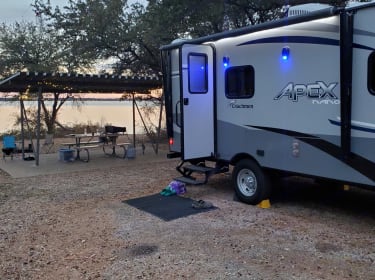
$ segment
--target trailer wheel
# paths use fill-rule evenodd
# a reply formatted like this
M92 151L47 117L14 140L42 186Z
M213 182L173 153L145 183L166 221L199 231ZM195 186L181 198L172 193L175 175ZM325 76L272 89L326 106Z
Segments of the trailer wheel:
M258 164L253 161L249 159L245 159L238 162L235 167L233 173L233 180L236 193L240 200L246 203L251 204L257 204L268 197L270 192L270 185L268 177L264 173L261 169Z

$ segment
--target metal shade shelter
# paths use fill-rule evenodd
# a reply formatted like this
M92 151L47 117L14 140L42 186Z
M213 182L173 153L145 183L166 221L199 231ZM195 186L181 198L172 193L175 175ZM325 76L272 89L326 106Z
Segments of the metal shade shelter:
M133 98L133 143L135 146L135 94L149 94L149 90L161 88L162 82L158 76L129 76L104 74L96 75L61 73L49 73L27 72L18 72L0 82L0 92L16 92L20 94L27 92L33 92L38 94L38 117L36 154L36 165L39 165L40 127L40 115L41 107L40 103L43 93L131 93Z
M41 87L44 93L60 92L63 93L123 93L131 91L138 91L142 94L142 91L159 88L161 87L161 79L156 76L130 76L105 74L97 75L61 73L49 73L27 72L18 72L13 75L1 81L0 82L0 92L24 92L28 90L32 92L37 92Z

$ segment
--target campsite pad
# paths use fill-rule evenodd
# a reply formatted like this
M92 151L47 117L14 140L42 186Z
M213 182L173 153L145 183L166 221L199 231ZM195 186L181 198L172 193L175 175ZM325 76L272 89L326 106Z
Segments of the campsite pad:
M209 211L213 210L218 208L214 206L207 209L196 209L192 207L193 200L189 198L183 197L177 195L167 196L163 196L159 194L154 194L152 195L133 199L122 201L138 209L142 210L158 217L165 221L169 221L191 215Z

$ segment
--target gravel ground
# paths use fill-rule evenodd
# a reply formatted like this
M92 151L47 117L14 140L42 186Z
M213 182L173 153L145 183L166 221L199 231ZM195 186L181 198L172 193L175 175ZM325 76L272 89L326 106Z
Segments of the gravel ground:
M62 174L13 179L0 170L0 279L341 279L375 279L375 193L354 188L344 191L331 188L298 178L280 181L271 199L272 208L264 209L244 204L235 199L229 174L215 175L205 186L188 186L186 196L195 199L203 199L211 202L219 209L166 222L156 217L125 204L124 200L160 192L177 175L175 168L177 161L164 159L154 164L139 161L125 170L120 167L86 171L75 174Z

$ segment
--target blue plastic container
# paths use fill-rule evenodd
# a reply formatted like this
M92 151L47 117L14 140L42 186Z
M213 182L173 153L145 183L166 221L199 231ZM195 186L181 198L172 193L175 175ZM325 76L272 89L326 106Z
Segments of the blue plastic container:
M126 158L130 159L134 159L136 156L136 150L135 148L131 146L131 147L128 148L126 154Z
M59 160L62 161L66 162L70 162L74 160L74 150L70 149L60 149L59 152Z

